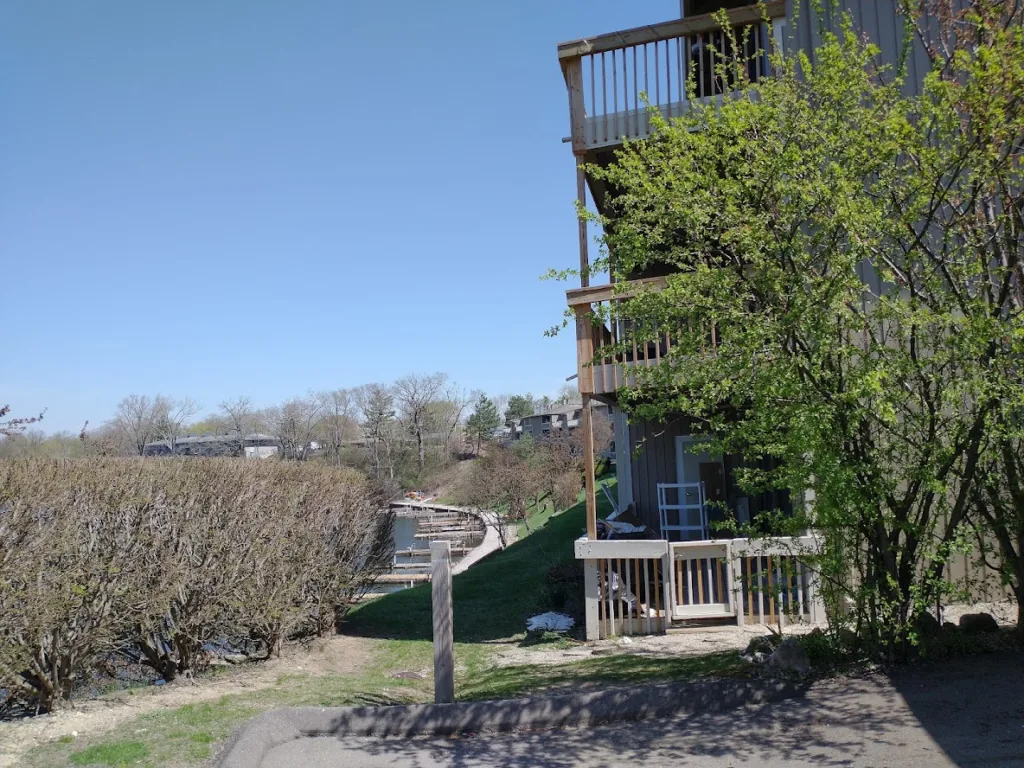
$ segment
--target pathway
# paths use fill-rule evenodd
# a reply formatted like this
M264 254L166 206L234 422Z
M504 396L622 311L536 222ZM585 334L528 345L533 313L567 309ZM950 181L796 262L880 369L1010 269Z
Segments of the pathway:
M913 768L960 765L1024 766L1024 654L996 654L901 670L892 676L877 674L858 679L839 679L814 683L796 699L724 712L576 729L476 735L463 738L384 739L323 737L299 739L270 750L261 764L263 768L347 766L402 768L514 766L546 768L599 767L626 765L726 768L732 766L894 766Z

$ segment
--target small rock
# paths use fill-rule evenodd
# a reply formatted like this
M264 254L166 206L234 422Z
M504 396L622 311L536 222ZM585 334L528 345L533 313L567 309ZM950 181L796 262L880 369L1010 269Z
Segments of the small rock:
M426 678L425 674L419 672L407 670L401 670L391 673L390 677L394 679L421 680Z
M792 671L802 674L807 674L810 670L810 662L806 652L801 643L795 637L786 637L772 654L769 660L769 666L783 670Z
M235 653L231 653L225 654L222 657L225 661L231 664L241 664L246 662L248 658L245 654Z
M628 645L633 643L632 639L628 637L622 637L621 640L622 643Z
M155 679L153 683L154 686L162 686L166 684L166 680L162 679Z
M762 664L766 663L770 659L770 655L761 651L754 652L753 659L754 663L758 664Z
M963 614L959 620L959 627L966 633L972 634L995 633L999 632L999 626L995 619L991 614L985 613Z
M955 635L959 631L959 627L955 624L951 622L947 621L942 624L941 630L942 634L947 635Z
M771 655L775 649L774 645L770 637L766 635L760 635L751 639L743 655L755 656L759 652L767 655Z
M73 730L70 735L73 737L77 737L78 736L78 732L74 730Z

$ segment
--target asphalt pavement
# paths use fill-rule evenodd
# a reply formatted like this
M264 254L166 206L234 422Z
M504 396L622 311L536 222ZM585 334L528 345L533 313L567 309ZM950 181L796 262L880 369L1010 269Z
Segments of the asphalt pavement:
M689 766L707 768L734 766L897 766L907 768L942 766L1024 766L1024 654L994 654L929 665L919 665L892 673L821 681L804 688L794 698L722 711L591 727L476 734L453 737L369 738L346 736L317 736L295 739L270 749L259 764L264 768L347 766L351 768L475 768L479 766L518 766L536 768L643 766Z

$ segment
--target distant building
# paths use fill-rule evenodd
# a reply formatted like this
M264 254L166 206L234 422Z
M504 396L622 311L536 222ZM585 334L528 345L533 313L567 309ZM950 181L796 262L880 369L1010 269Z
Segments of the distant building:
M527 417L523 417L512 429L511 438L516 439L529 435L536 440L541 440L548 436L552 431L563 430L573 431L579 426L582 413L582 407L579 403L562 406L557 406ZM611 416L610 406L596 402L591 405L594 418L603 418L610 421Z
M191 436L184 436L173 440L173 450L171 441L164 440L147 443L144 448L143 456L228 456L263 459L277 455L280 451L280 442L274 436L260 433L247 434L241 441L238 434Z

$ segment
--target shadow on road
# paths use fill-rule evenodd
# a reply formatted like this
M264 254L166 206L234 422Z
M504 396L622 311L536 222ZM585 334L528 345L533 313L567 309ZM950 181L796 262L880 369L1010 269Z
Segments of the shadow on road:
M737 682L730 698L728 683L715 689L727 709L696 715L572 729L469 735L452 738L398 739L353 739L349 737L307 738L273 751L264 765L270 768L287 764L385 766L389 768L474 768L493 765L550 768L623 766L628 764L690 766L777 765L849 766L1024 765L1024 654L1000 653L902 669L890 675L876 674L856 679L836 679L815 683L787 700L750 706L740 705L742 683ZM693 685L694 696L711 695L712 688Z

